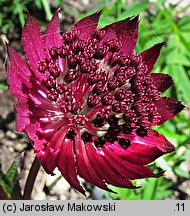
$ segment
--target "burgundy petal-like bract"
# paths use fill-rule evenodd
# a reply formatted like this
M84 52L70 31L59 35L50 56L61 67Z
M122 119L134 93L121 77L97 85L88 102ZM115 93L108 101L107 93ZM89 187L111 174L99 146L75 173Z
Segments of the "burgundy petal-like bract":
M37 65L39 61L45 59L46 55L44 47L44 41L42 36L40 27L37 22L33 17L29 15L28 17L22 33L22 39L24 46L25 52L26 50L26 55L29 61L30 65L31 66L35 69L37 69Z
M162 47L165 43L164 42L162 43L157 44L152 47L148 49L141 53L143 54L141 54L143 61L146 63L148 70L149 73L153 68L155 63L159 56L160 52L160 51Z
M76 168L76 164L74 152L74 145L73 140L68 139L63 143L65 143L62 147L60 152L61 156L59 159L58 164L60 170L63 175L68 182L70 182L71 186L72 186L82 193L85 194L85 192L81 185L80 184L79 179L78 181L77 176L76 172L77 172Z
M158 91L162 93L163 92L164 92L173 85L173 81L171 77L172 76L170 76L166 74L154 73L152 74L151 75L152 79L155 84L156 87Z
M130 181L122 177L122 175L116 170L111 166L110 166L108 161L106 159L105 155L102 154L101 151L96 151L92 144L91 143L87 143L86 146L87 152L90 162L96 171L99 176L103 179L109 184L111 184L120 187L132 188L136 188ZM96 163L100 164L100 166L97 166Z
M43 36L35 19L29 16L23 29L22 38L28 63L9 45L7 46L8 60L6 64L9 90L20 103L15 105L16 113L16 131L26 132L40 163L48 174L54 175L55 167L59 170L72 187L84 194L85 190L79 180L79 176L89 183L111 192L109 185L134 189L137 188L130 180L161 176L162 172L156 174L146 166L162 155L174 151L175 147L162 135L151 129L151 126L159 125L178 114L184 107L180 101L159 95L173 85L173 80L169 75L150 73L159 55L163 43L155 45L140 54L134 53L138 35L138 17L130 18L114 23L103 28L97 28L101 12L95 13L77 22L70 31L59 35L59 18L57 9Z
M98 12L97 12L89 16L84 18L79 21L74 25L73 29L75 29L80 32L79 33L78 37L83 40L85 40L90 39L93 35L98 25L98 23L101 13L101 11L100 11Z
M30 70L27 65L23 58L14 50L11 46L7 45L7 48L9 60L10 64L6 64L7 74L7 81L9 85L9 91L13 93L12 94L22 102L26 102L27 100L27 96L24 92L24 88L27 87L31 87L30 78L31 74Z
M16 116L16 130L20 132L25 130L25 127L30 124L30 118L29 120L30 112L28 108L28 105L26 104L16 104L15 107L17 113Z
M159 120L158 125L163 123L169 119L173 118L176 115L184 108L184 105L180 104L182 103L172 98L165 97L161 97L160 99L154 102L155 106L156 106L160 116L161 116L160 121Z
M33 17L29 15L23 29L22 36L22 40L24 45L24 49L26 53L26 56L29 62L31 69L34 70L35 73L39 80L44 79L44 77L38 70L38 62L41 60L45 59L47 54L45 50L43 37L42 36L40 27L37 22Z
M53 46L58 47L62 45L62 40L61 36L59 32L59 22L58 11L56 11L56 12L48 25L47 30L46 30L44 39L45 43L45 50L46 48L48 52Z
M119 31L120 35L119 36L119 40L121 37L121 41L123 45L121 49L122 53L126 55L130 54L134 49L136 45L138 37L138 16L136 16L136 17L130 20L126 27L125 26L121 27L122 31L121 30Z
M136 18L131 19L129 18L125 20L120 21L116 23L111 24L103 28L102 30L105 31L105 37L101 40L106 42L106 41L112 38L114 38L118 39L121 43L121 47L120 52L121 50L123 54L127 56L128 55L134 50L137 41L138 35L138 16L134 17Z

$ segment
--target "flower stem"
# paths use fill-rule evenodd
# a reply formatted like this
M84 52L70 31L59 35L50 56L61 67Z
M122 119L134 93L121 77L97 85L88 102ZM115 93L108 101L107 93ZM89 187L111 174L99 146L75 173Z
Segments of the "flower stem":
M40 164L36 156L29 171L28 178L27 176L26 184L24 190L23 199L26 200L30 200L31 198L31 196L34 184L39 170L41 165Z

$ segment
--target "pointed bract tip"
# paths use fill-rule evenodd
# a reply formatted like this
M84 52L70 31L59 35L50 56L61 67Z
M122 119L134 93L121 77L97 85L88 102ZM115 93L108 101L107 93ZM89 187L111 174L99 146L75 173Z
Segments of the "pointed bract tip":
M166 43L165 42L161 42L156 44L155 44L151 47L144 51L144 53L151 54L152 55L153 53L156 57L155 61L156 61L159 55L161 49Z
M166 45L166 42L162 41L164 42L161 42L157 44L155 44L156 47L156 45L161 48L165 45Z
M116 194L118 193L108 187L106 190L106 191Z
M94 19L98 21L100 17L102 14L103 10L101 10L103 9L99 10L79 20L80 23L80 20L84 20L89 18L92 19L93 22ZM77 23L76 22L76 24L77 24Z
M135 29L138 28L139 23L140 19L139 21L139 15L135 15L137 16L133 16L126 19L126 20L129 19L129 22L131 26L131 28L134 27Z
M90 13L90 14L85 17L84 18L92 16L101 16L103 12L103 9L100 9L95 12Z
M25 26L27 22L31 20L34 20L33 16L29 13L28 12L27 17L25 22Z
M82 194L86 197L87 197L86 192L81 186L81 188L75 187L73 186L74 189Z
M165 170L160 171L159 173L155 174L155 177L158 178L162 176L163 176L163 175L165 172Z
M53 19L53 17L58 16L59 13L63 10L61 6L59 6L55 11L53 14L53 15L51 19Z
M56 10L57 14L58 13L63 10L61 6L59 6Z
M178 101L178 103L176 107L178 107L176 109L176 113L178 113L185 109L186 108L185 105L182 104L182 101Z
M77 22L76 23L73 27L74 29L79 30L79 34L78 37L83 40L87 40L87 39L91 38L98 25L99 19L102 12L102 10L101 10L99 11L98 11L92 14L81 19Z
M124 20L126 20L130 21L130 22L135 24L135 25L139 23L140 19L139 21L139 15L136 15L128 17Z
M32 17L33 16L28 13L27 16L27 18L26 18L22 32L22 39L23 39L25 32L25 30L28 26L29 25L33 22L38 22Z
M96 11L96 12L89 15L89 17L92 17L97 19L97 21L98 21L103 12L102 8L101 10Z
M139 21L139 14L131 17L130 18L131 20L136 22Z
M167 43L163 41L159 43L153 45L153 46L149 49L154 48L159 51L160 51L162 47Z
M159 55L161 48L167 43L165 42L161 42L156 44L152 47L156 52L157 50L157 55ZM151 48L150 47L150 49L151 49Z
M97 15L101 16L103 12L103 9L98 10L97 13L96 11Z
M164 41L163 41L160 43L162 46L167 44L166 43L165 41Z
M28 12L27 16L23 29L24 30L27 26L28 25L31 23L33 23L33 22L38 25L38 23L36 19L30 14Z
M165 143L165 152L163 153L167 153L165 154L170 153L174 151L175 151L175 146L172 144L168 142L169 143Z

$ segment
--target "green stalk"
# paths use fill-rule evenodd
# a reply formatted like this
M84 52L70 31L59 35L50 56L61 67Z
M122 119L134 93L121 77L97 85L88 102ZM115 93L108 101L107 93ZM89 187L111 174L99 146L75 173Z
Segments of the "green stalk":
M50 6L47 0L41 0L43 6L46 14L46 17L49 21L52 17L52 14L50 8Z
M116 12L116 19L118 19L121 15L122 4L122 0L116 0L115 6Z
M22 27L24 27L25 21L25 19L23 11L22 10L19 14L19 19Z

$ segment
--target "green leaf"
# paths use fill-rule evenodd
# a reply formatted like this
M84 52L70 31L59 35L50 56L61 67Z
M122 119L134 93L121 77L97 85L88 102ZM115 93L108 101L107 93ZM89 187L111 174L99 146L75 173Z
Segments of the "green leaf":
M141 199L150 200L160 200L169 196L172 194L172 190L171 190L168 188L172 186L172 183L165 179L163 175L162 177L158 178L153 178L147 179L147 181L143 194L143 198Z
M21 173L20 170L22 159L22 155L21 155L13 162L11 166L5 174L3 172L0 167L0 184L3 189L11 199L16 199L22 196L21 195L19 184L19 181Z
M98 24L98 27L101 28L105 27L105 26L113 23L117 21L113 18L109 17L109 21L107 16L107 19L103 14L100 18L100 20Z
M38 9L42 9L42 4L41 0L35 0L34 3Z
M18 172L18 169L20 165L20 163L17 159L16 161L14 161L9 169L6 174L5 177L8 181L11 187L13 188L15 184L16 184L19 179L20 176Z
M169 69L170 73L171 74L173 78L178 92L180 92L182 94L182 98L189 104L190 104L190 80L184 68L180 65L173 66L175 65L170 65Z
M132 190L132 189L121 188L110 185L109 184L109 188L116 192L118 194L109 193L109 196L113 197L111 198L114 199L129 200L141 200L142 196L142 188Z
M156 198L157 200L161 200L170 196L171 194L172 196L173 191L171 190L163 190L156 193Z
M147 180L147 183L144 190L143 196L143 200L153 200L155 199L155 195L157 187L157 179L155 178L151 178Z
M181 27L185 25L186 26L187 24L189 28L190 20L190 16L188 15L189 16L185 16L181 18L178 22L178 26Z
M177 49L175 49L171 51L167 54L166 61L166 63L170 65L171 64L175 64L187 66L190 66L190 60L189 60L187 55L186 57L186 54L181 52Z
M128 16L132 16L137 15L141 12L147 9L150 3L148 2L150 1L144 1L138 4L136 4L132 6L131 7L126 9L125 17L127 15ZM121 15L121 19L125 18L122 16Z

